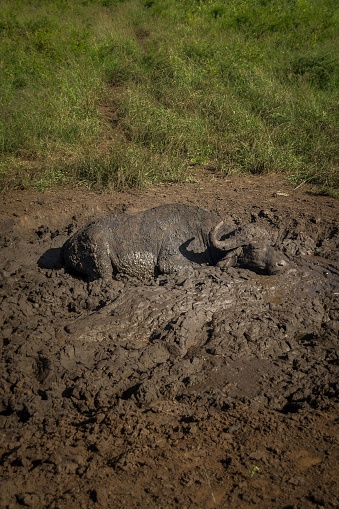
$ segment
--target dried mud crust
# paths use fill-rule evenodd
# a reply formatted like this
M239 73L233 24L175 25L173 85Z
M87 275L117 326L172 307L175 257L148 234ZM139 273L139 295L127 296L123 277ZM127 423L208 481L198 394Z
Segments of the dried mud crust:
M3 197L1 209L1 331L2 341L0 403L1 442L0 461L0 507L67 508L212 508L216 507L305 508L338 507L338 456L339 202L334 199L308 195L306 187L294 190L277 177L216 179L210 176L197 183L156 187L140 192L100 195L80 190L55 193L12 193ZM289 259L290 267L282 276L260 276L246 270L197 267L189 277L163 277L142 283L124 277L107 285L99 281L87 282L63 271L59 258L60 247L69 235L83 225L110 212L138 210L164 203L180 202L204 206L239 223L254 220L266 228Z

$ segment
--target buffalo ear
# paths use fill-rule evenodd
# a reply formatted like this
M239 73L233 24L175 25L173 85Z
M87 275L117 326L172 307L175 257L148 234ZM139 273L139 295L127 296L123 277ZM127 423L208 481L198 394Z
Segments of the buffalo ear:
M242 247L240 247L230 251L222 258L217 262L216 266L223 270L224 270L230 267L235 267L237 264L238 258L242 253Z

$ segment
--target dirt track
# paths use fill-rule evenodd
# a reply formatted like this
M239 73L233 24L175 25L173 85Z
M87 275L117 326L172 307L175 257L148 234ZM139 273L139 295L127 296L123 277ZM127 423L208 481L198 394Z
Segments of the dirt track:
M306 186L295 190L277 177L235 177L224 180L209 176L196 183L154 187L145 191L101 195L81 190L45 193L17 192L4 196L0 208L2 345L0 403L1 441L0 507L67 508L245 508L250 507L296 509L339 507L338 399L339 276L339 200L307 194ZM290 269L281 276L260 276L242 269L197 268L191 277L165 277L143 282L123 278L108 287L98 281L89 283L66 273L59 263L60 247L70 234L89 221L115 211L140 210L163 203L175 202L202 205L240 223L254 219L268 230L290 260Z

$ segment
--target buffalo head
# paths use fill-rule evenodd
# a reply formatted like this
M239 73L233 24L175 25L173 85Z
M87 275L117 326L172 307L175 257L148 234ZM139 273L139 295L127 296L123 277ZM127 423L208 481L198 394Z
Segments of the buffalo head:
M210 233L210 242L212 246L222 252L218 266L223 267L227 267L236 266L249 269L259 273L274 275L287 267L287 261L279 251L272 246L268 232L261 228L252 224L236 228L223 235L222 239L218 239L219 234L225 228L225 224L222 220Z

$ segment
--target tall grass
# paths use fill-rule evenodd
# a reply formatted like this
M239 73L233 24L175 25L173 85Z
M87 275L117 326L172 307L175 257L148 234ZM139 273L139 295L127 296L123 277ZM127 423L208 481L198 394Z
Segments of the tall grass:
M22 0L18 2L0 0L0 152L1 188L34 186L41 189L71 181L90 186L107 187L141 186L149 182L187 179L192 165L213 165L219 173L241 172L281 172L293 178L339 188L338 152L339 140L339 55L338 44L339 10L336 0L227 0L101 0Z

